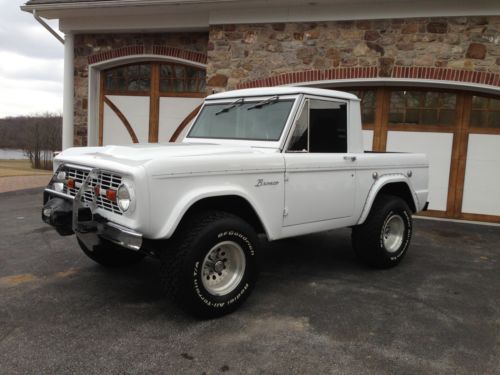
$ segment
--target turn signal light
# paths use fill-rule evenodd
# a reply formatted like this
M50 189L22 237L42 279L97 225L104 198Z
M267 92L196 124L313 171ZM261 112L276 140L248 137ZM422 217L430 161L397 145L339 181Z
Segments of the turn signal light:
M114 190L109 189L106 191L106 195L107 199L113 202L116 202L117 192Z
M72 188L72 190L75 186L75 181L72 179L68 179L66 183L66 184L68 188Z

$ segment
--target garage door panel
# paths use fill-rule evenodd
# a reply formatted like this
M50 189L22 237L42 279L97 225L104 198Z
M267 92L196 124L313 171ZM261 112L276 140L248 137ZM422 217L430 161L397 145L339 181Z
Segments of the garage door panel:
M103 128L103 145L127 145L133 143L132 139L129 133L119 117L117 115L108 105L104 106L103 118L105 126Z
M446 211L447 207L447 202L453 140L453 134L449 133L388 131L388 134L386 150L394 152L414 152L427 154L430 163L429 174L429 209L442 211Z
M150 100L149 96L128 96L111 95L107 96L125 117L131 126L140 143L148 142L149 130L149 122ZM115 129L117 125L109 123L110 119L105 116L104 121L103 144L129 144L133 142L129 135L128 138L127 143L117 143L118 141L122 142L122 139L116 139L111 131L107 129L110 125ZM118 125L121 126L128 135L128 132L120 119L117 117L110 121L119 121ZM109 108L106 104L104 108Z
M462 205L462 212L476 214L496 215L500 216L500 135L480 134L469 134L467 157Z
M372 151L373 149L373 143L374 131L372 130L363 130L363 140L364 150L367 151Z
M159 142L168 142L170 138L181 123L194 109L202 103L203 98L192 98L170 97L160 97L159 124L159 133L158 138ZM186 127L185 131L178 137L179 141L183 136L188 127Z

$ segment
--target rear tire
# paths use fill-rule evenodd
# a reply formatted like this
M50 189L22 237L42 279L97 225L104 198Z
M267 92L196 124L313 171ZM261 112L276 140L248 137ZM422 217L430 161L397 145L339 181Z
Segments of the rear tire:
M92 260L106 267L120 267L133 265L139 263L146 255L143 253L130 250L123 248L108 241L102 240L103 241L101 245L94 247L91 251L77 236L78 243L84 253Z
M372 267L384 269L396 266L402 260L406 254L410 243L412 232L412 220L411 211L406 202L397 196L385 195L377 197L365 222L361 225L354 227L352 231L352 244L355 251L358 256L363 262Z
M164 290L169 297L182 308L188 312L200 318L216 318L230 313L237 309L248 297L253 289L257 278L257 255L259 240L253 228L239 217L222 211L206 211L198 214L186 220L173 239L171 245L160 254L161 264L161 278Z

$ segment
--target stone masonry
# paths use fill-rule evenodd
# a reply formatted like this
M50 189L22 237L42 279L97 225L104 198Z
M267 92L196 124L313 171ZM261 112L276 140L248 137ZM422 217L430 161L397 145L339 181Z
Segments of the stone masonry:
M75 145L86 145L87 135L88 81L88 64L119 56L175 50L192 61L207 62L207 92L238 88L282 84L329 79L389 77L396 78L421 78L469 82L500 86L500 17L466 17L375 20L297 23L222 25L212 25L208 33L96 34L75 36Z
M391 77L397 67L402 72L404 67L426 67L455 69L463 71L493 73L487 76L496 77L500 71L500 17L457 17L453 18L431 18L298 23L223 25L210 27L207 76L209 88L217 90L245 87L245 83L260 80L263 86L267 83L264 79L294 72L324 71L347 68L375 68L377 77ZM474 80L463 80L470 83Z
M130 55L141 53L154 54L158 51L172 47L176 49L189 52L193 52L197 55L205 55L208 42L208 33L198 32L196 33L143 34L99 34L75 35L75 66L74 75L75 93L74 126L75 130L74 137L74 142L75 146L84 146L87 142L87 120L88 98L88 71L89 61L93 62L93 57L104 52L110 52L110 58L115 57L111 52L114 51L130 51Z

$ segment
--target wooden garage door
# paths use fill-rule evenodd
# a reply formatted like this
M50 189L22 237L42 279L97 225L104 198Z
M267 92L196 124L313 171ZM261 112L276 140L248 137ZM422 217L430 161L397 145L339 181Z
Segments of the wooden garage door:
M204 69L180 64L153 62L143 62L134 64L123 65L101 72L100 95L99 128L99 145L116 144L126 144L144 142L168 142L170 138L182 121L192 113L196 107L200 105L205 94L206 73Z
M381 151L425 152L430 160L429 196L430 210L425 215L440 217L500 222L500 130L500 96L491 96L462 91L443 90L409 87L369 87L365 88L343 88L356 94L361 98L365 150Z

